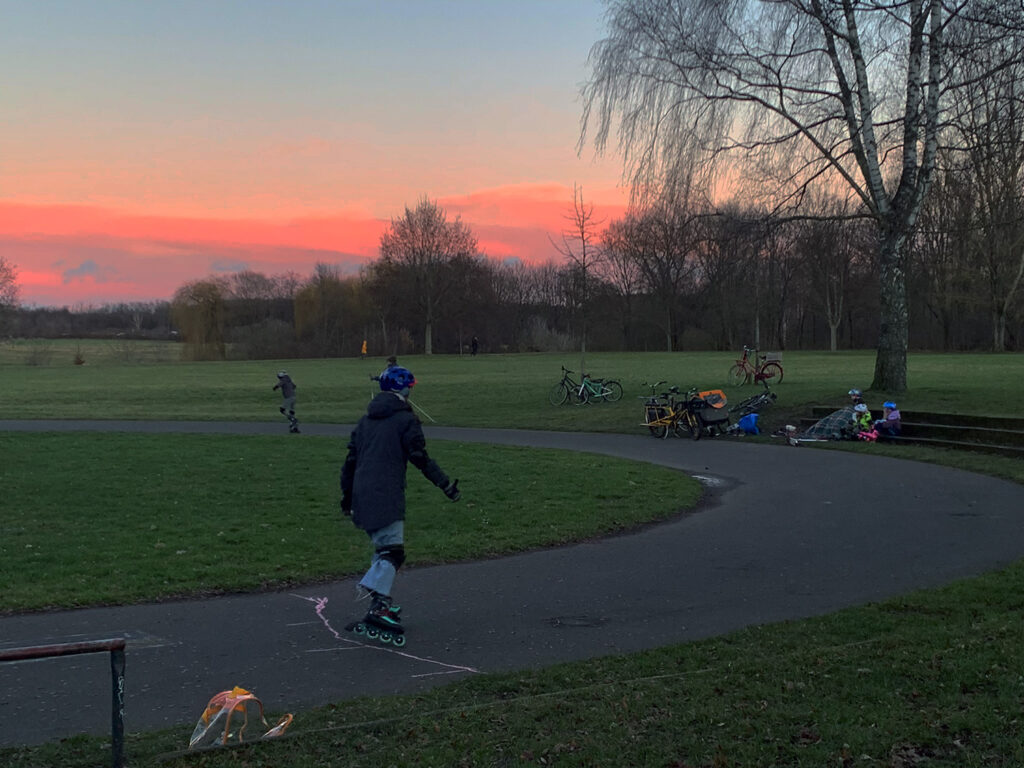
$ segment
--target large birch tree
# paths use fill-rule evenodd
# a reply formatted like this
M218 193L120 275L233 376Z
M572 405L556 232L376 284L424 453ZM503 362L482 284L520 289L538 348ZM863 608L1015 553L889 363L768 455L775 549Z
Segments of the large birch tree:
M971 46L985 45L1022 25L1021 4L984 0L610 0L606 16L607 36L590 51L591 78L582 86L583 108L580 150L591 138L599 152L605 150L614 132L636 195L645 195L695 163L708 170L707 186L744 184L744 191L769 198L777 208L797 208L811 187L846 188L876 225L880 298L880 323L873 388L893 393L907 389L908 312L903 248L915 225L934 168L944 104L951 91L971 87L972 82L952 75L954 60L970 54L958 41L969 40ZM1003 62L991 61L992 72L1023 53L1007 47ZM955 35L957 29L970 27L971 35Z

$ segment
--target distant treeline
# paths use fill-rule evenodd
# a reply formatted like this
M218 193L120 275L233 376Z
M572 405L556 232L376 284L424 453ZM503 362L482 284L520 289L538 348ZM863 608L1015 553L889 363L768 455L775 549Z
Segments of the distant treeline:
M577 231L566 234L563 261L530 266L514 261L496 262L480 254L469 228L426 201L396 221L382 239L381 256L353 277L322 263L308 277L241 272L194 281L180 287L170 301L69 308L17 308L7 316L7 334L18 337L116 337L181 340L184 358L194 359L358 356L364 339L371 355L431 352L450 354L468 350L475 336L481 352L566 351L585 343L588 350L688 350L737 349L748 343L767 349L872 348L878 337L878 282L872 227L834 204L815 219L779 220L739 208L709 211L659 205L598 227L582 216ZM1024 304L1013 278L1022 260L1020 248L1002 248L979 237L975 226L947 209L962 204L963 189L941 176L921 219L920 231L906 254L911 348L936 350L1020 349ZM424 231L438 238L424 246Z

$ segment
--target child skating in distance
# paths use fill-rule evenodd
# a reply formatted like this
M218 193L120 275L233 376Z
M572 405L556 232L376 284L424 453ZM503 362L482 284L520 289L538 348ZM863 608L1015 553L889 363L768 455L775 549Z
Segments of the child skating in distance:
M280 412L289 420L289 433L299 433L298 422L295 412L296 394L297 386L286 371L282 370L277 373L278 382L274 385L273 390L281 389L282 397L282 404L279 408Z
M362 620L349 624L346 629L381 641L404 645L405 639L398 608L392 604L392 589L396 574L404 561L405 480L407 463L411 463L452 501L458 501L461 496L457 480L451 481L427 452L422 428L408 401L409 390L416 382L411 372L399 366L391 366L377 377L381 390L368 405L367 412L358 422L350 437L347 455L340 471L341 509L357 527L365 531L373 544L374 552L369 568L359 583L359 588L371 599L369 610Z

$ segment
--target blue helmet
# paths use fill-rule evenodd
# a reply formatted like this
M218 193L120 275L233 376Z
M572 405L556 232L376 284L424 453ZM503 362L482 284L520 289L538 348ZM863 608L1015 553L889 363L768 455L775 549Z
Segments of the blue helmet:
M896 403L892 401L887 401L883 403L883 408L894 409L896 409Z
M381 390L402 393L415 385L416 381L411 371L403 367L397 366L393 366L388 368L379 375L378 379Z

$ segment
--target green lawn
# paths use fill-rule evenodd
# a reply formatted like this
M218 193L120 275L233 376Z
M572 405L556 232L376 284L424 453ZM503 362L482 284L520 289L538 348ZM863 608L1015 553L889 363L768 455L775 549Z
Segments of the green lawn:
M279 743L181 757L158 764L177 766L563 765L568 766L828 766L884 768L1023 765L1024 562L1004 570L947 587L813 619L754 628L697 643L507 675L483 675L417 696L362 699L297 713L293 737ZM0 433L0 477L5 495L0 564L6 610L144 599L199 590L241 589L334 577L359 571L366 557L365 540L339 522L335 506L342 442L319 438ZM465 478L465 500L454 506L421 479L409 477L416 530L415 562L441 562L554 544L675 514L676 504L656 504L642 516L622 517L621 494L655 482L657 494L691 503L695 486L677 473L610 459L437 442L430 448L445 468ZM30 365L0 344L0 374L5 402L16 404L10 417L277 420L274 372L287 367L299 385L299 416L307 422L351 423L363 411L380 359L209 363L137 362L120 350L82 344L86 365L75 366L64 352ZM553 407L545 397L562 364L578 370L578 354L403 358L420 381L412 396L439 424L638 433L641 382L664 379L681 386L715 387L722 382L734 356L720 353L588 354L591 372L621 379L627 395L616 405ZM897 398L903 408L1020 416L1024 355L910 355L910 390ZM786 377L767 423L794 418L813 404L842 404L847 388L870 384L874 355L868 352L820 353L785 353ZM0 764L14 768L85 768L110 761L105 739L78 737L40 748L0 751ZM910 447L845 444L834 448L916 458L1024 481L1019 460ZM191 727L129 737L129 765L146 765L185 746ZM115 554L97 538L117 531L118 545L134 552L132 591L114 592L101 578ZM556 520L516 520L525 483ZM237 551L256 558L249 582L217 567ZM607 500L605 512L581 527L578 498ZM550 480L552 463L573 469ZM753 388L726 389L732 400ZM872 405L892 395L868 392ZM281 505L302 513L282 518ZM45 468L60 467L59 484Z
M0 477L5 509L0 528L0 612L142 601L184 595L278 587L350 576L366 569L370 549L365 535L339 514L338 476L346 442L331 438L170 434L0 433ZM409 477L409 566L473 559L568 543L670 517L694 505L701 494L698 482L678 471L588 454L498 446L473 446L439 441L427 447L434 458L460 482L464 498L454 505L413 469Z
M209 363L128 363L114 357L96 357L96 362L74 367L63 355L48 365L26 366L0 347L0 371L7 400L17 406L9 415L23 418L229 420L277 420L279 393L272 391L277 369L286 368L298 385L298 415L305 422L353 423L376 388L369 378L383 367L383 359L286 360ZM560 379L562 365L579 371L579 354L562 354L403 357L400 362L410 368L419 380L412 398L438 425L620 432L635 432L642 417L638 398L648 392L643 383L663 380L682 387L723 388L734 402L756 391L754 386L724 387L734 354L705 352L700 353L600 353L587 355L587 367L594 375L620 379L626 394L617 404L553 407L547 400L548 389ZM902 394L867 392L869 405L878 408L883 400L895 398L904 410L931 410L972 414L1024 416L1024 398L1018 397L1024 380L1024 355L988 354L953 355L917 353L909 356L909 391ZM786 370L776 409L765 415L770 423L808 412L810 405L842 403L850 387L868 388L873 374L874 352L786 352L783 357Z

